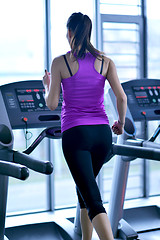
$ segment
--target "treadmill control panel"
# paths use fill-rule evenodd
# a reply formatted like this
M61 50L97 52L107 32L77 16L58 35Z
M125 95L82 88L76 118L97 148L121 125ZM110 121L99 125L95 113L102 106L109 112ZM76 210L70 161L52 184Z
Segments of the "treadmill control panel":
M127 99L128 107L134 120L139 121L144 120L144 113L146 117L146 120L160 120L160 80L154 79L137 79L135 80L131 80L127 82L122 83L122 86L127 96Z
M61 120L61 110L63 98L61 93L60 98L58 106L54 111L49 110L45 103L45 99L44 97L45 93L45 89L43 87L42 81L37 80L29 81L24 81L12 83L0 86L0 90L2 94L4 102L12 128L17 129L25 127L24 118L27 120L27 127L32 128L37 127L35 128L41 127L60 126Z
M49 110L46 106L45 102L44 97L45 90L43 89L17 89L15 90L19 106L22 112L25 112ZM6 93L6 97L8 104L9 108L13 108L11 109L18 107L16 106L16 102L14 99L14 94L12 93Z
M153 86L138 86L132 87L135 97L139 106L143 107L146 106L146 107L153 106L160 106L160 85L156 86L155 85Z

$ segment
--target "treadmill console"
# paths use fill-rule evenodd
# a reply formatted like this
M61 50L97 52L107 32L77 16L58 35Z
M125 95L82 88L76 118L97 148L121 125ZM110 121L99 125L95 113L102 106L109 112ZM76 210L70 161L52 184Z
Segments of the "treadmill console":
M141 113L144 113L146 117L147 120L160 120L160 80L150 79L139 79L137 80L133 80L123 83L122 84L124 90L127 96L128 106L128 107L134 120L137 121L144 120L144 115Z
M160 86L155 86L156 85L152 86L145 86L147 87L143 86L139 87L136 86L132 88L136 99L139 106L143 107L152 106L160 106Z
M46 107L44 97L45 90L43 89L16 89L16 95L18 100L19 106L22 112L37 111L39 111L50 110Z
M49 110L45 103L44 95L45 91L43 86L42 81L37 80L29 81L24 81L12 83L0 86L0 90L3 97L4 102L12 128L17 129L23 128L25 125L24 118L27 122L27 127L32 128L56 126L60 127L61 121L61 110L63 98L62 100L62 94L60 94L60 98L58 107L53 111Z

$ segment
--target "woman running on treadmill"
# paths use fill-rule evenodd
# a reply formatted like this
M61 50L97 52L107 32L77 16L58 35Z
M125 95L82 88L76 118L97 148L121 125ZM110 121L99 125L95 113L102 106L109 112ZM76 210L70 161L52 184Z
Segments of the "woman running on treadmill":
M109 220L102 202L101 196L95 179L106 160L106 158L111 149L112 141L112 135L111 128L113 132L118 135L122 134L125 122L125 117L127 104L127 100L118 78L115 66L112 60L102 54L101 52L94 48L90 41L92 25L92 23L89 17L80 13L73 13L69 18L67 24L67 38L72 49L64 55L58 57L53 60L51 68L51 74L45 70L45 74L43 78L43 82L45 89L45 96L46 104L51 110L55 110L58 104L62 85L63 101L61 116L62 146L65 158L76 185L78 198L80 206L80 214L82 234L82 240L91 240L93 227L95 228L100 240L114 240ZM110 128L108 118L104 106L104 87L106 79L112 88L117 100L118 120L114 122L113 126Z

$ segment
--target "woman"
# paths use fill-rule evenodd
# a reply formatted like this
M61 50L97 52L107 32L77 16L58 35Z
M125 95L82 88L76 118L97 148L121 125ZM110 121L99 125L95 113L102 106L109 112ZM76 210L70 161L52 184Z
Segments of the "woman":
M90 18L82 13L73 13L68 20L67 25L67 36L71 49L67 54L58 57L53 60L51 68L51 80L50 75L46 70L43 79L46 94L45 95L46 104L51 110L55 110L58 105L61 88L63 93L63 101L61 117L62 145L65 158L77 187L77 193L81 210L81 218L82 240L91 240L93 227L94 227L98 235L101 240L110 240L114 239L108 217L103 206L99 190L95 179L104 163L111 148L112 140L112 135L107 115L104 108L104 88L105 80L107 79L117 99L117 108L119 117L118 121L115 121L112 127L112 131L117 135L122 134L125 121L126 108L127 104L126 96L122 88L118 78L115 66L112 60L104 56L96 49L92 45L90 41L92 25Z

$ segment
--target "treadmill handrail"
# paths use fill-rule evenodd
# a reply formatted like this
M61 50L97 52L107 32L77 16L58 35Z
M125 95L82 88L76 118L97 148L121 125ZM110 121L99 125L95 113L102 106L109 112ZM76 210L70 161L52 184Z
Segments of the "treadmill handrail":
M155 149L151 148L141 147L126 145L112 144L112 151L113 155L129 156L139 158L144 158L150 160L155 160L160 161L160 149ZM123 160L125 161L125 157ZM126 162L128 159L127 157Z
M24 153L21 153L17 151L11 150L13 153L13 162L21 164L37 172L47 174L47 175L52 173L53 171L53 166L51 162L47 161L42 161L35 159L32 157L31 157Z
M135 146L145 147L150 148L160 149L160 144L158 143L152 142L148 140L145 140L145 141L142 139L127 139L125 142L126 145Z
M25 180L27 179L29 175L29 171L27 167L11 162L7 162L7 161L0 160L0 174L3 175L10 176L18 179Z
M44 129L39 135L28 148L24 151L22 152L29 155L39 144L45 137L52 139L58 139L62 137L61 130L61 128L59 127L51 127Z

